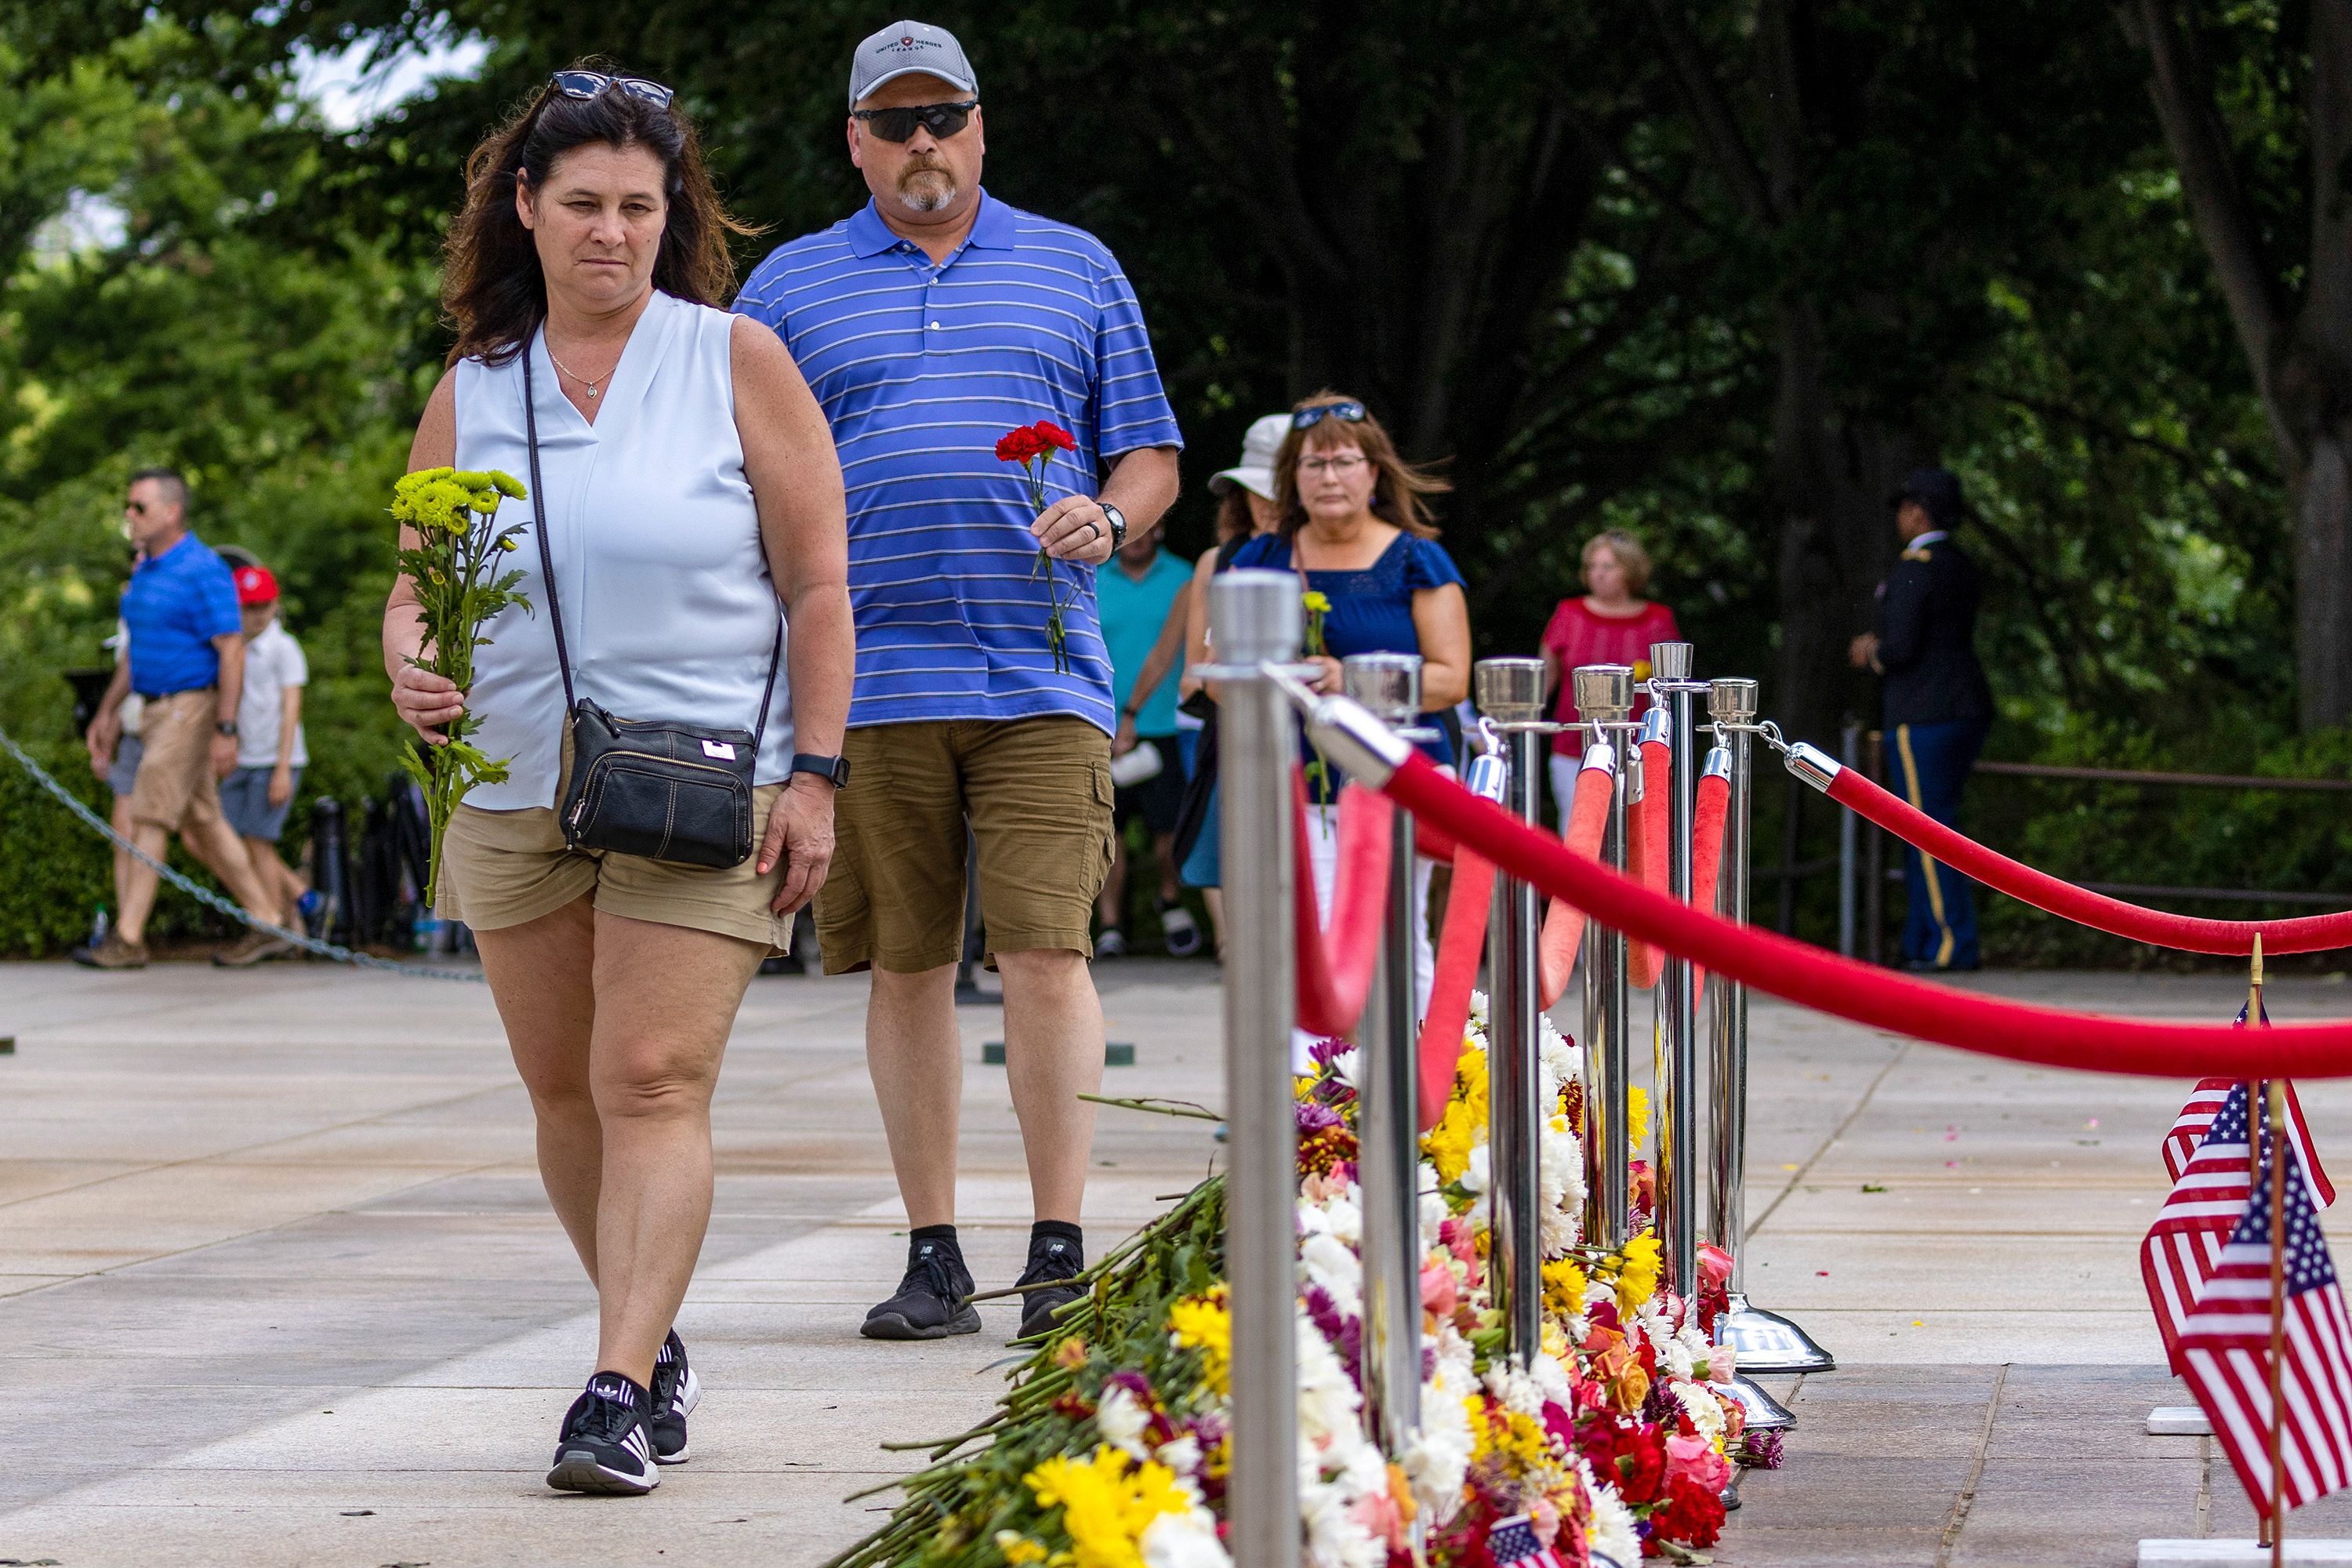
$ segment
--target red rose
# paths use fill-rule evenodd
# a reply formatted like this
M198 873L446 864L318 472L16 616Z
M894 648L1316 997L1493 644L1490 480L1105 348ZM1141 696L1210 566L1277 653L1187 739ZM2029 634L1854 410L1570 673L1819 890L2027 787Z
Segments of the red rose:
M1072 433L1048 421L1040 420L1031 427L1040 443L1038 449L1042 451L1053 448L1076 452L1077 444Z

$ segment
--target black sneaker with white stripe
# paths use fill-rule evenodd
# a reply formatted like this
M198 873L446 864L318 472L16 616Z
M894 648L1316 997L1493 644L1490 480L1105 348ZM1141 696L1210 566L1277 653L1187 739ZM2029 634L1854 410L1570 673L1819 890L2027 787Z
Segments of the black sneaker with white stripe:
M621 1373L598 1372L566 1414L553 1467L546 1481L554 1489L604 1495L643 1495L660 1484L648 1419L651 1393Z
M699 1402L699 1384L680 1340L673 1329L659 1352L651 1387L653 1415L649 1424L653 1445L653 1456L657 1465L685 1464L689 1457L686 1420Z

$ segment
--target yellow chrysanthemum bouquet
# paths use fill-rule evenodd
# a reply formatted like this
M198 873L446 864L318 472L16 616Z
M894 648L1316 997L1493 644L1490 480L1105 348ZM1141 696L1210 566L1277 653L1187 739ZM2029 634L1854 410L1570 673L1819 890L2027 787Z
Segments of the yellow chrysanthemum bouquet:
M475 648L488 644L481 628L509 605L530 609L528 599L514 591L524 573L498 570L500 558L515 550L527 523L498 524L501 500L526 497L526 487L507 473L462 471L441 468L413 472L396 481L391 510L395 521L414 531L417 543L397 550L397 567L413 584L423 630L423 653L410 660L415 667L446 678L464 694L473 684ZM475 783L502 783L508 775L508 760L488 758L465 739L478 721L469 710L442 726L446 743L404 752L403 763L425 794L432 837L425 902L429 909L436 893L444 831L457 806Z

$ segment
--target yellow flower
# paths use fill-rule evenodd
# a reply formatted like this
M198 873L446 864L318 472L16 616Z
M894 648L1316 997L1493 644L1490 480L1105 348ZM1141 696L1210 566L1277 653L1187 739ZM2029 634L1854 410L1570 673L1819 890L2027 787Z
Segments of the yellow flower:
M1136 1466L1122 1451L1102 1444L1087 1461L1061 1456L1045 1461L1024 1478L1042 1508L1061 1508L1063 1527L1072 1540L1074 1568L1143 1568L1139 1540L1155 1518L1190 1509L1192 1499L1168 1467L1149 1459ZM1015 1557L1005 1542L1006 1531L995 1539L1010 1563L1037 1562L1046 1555L1040 1548L1035 1556ZM1034 1547L1024 1538L1014 1538L1019 1544Z
M1553 1440L1548 1429L1536 1420L1498 1404L1473 1402L1472 1416L1474 1441L1473 1462L1490 1457L1501 1457L1510 1468L1522 1472L1546 1463L1552 1457Z
M1630 1137L1630 1147L1637 1152L1643 1147L1649 1124L1649 1107L1647 1091L1640 1085L1628 1086L1628 1122Z
M1198 1349L1202 1352L1204 1381L1215 1394L1228 1394L1232 1328L1227 1286L1220 1282L1204 1295L1182 1299L1171 1307L1169 1321L1172 1339L1179 1348Z
M1454 1086L1441 1121L1423 1137L1423 1151L1433 1163L1441 1186L1456 1182L1467 1168L1470 1152L1485 1135L1488 1119L1489 1085L1486 1053L1477 1047L1466 1047L1457 1060Z
M1005 1563L1018 1568L1023 1565L1045 1562L1048 1556L1045 1547L1035 1541L1010 1530L1001 1530L994 1535L994 1542Z
M1618 1257L1614 1288L1621 1312L1629 1317L1638 1307L1656 1295L1662 1270L1661 1245L1654 1232L1646 1231L1630 1240Z
M1309 590L1301 596L1305 609L1310 614L1322 615L1329 613L1332 605L1327 595L1320 592Z
M1546 1306L1556 1315L1565 1317L1580 1315L1589 1281L1586 1272L1571 1258L1562 1258L1544 1263L1541 1272Z

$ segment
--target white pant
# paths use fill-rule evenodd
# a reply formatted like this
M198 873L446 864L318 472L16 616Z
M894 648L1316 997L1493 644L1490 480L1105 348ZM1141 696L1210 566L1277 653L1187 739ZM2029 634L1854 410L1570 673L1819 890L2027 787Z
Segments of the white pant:
M1339 850L1339 809L1309 805L1306 815L1308 845L1319 918L1327 924L1330 921ZM1416 1024L1426 1012L1433 979L1434 956L1427 916L1433 863L1415 858L1412 879ZM1316 1037L1293 1027L1294 1068L1307 1072Z
M1549 781L1561 834L1565 838L1581 760L1578 755L1555 752L1549 758Z

